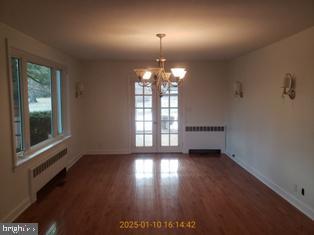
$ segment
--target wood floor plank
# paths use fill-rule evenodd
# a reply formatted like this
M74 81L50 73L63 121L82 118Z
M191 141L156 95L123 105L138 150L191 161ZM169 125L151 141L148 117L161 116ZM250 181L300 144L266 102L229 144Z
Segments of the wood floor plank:
M67 174L66 183L61 186L53 188L17 218L15 222L39 222L40 234L46 234L47 231L55 229L57 234L193 234L292 234L314 234L314 222L309 219L271 190L224 155L220 157L202 157L179 154L134 154L118 156L85 156L78 161ZM165 228L163 223L162 228L152 228L122 229L119 226L120 221L159 221L163 222L176 221L196 221L196 229L184 228Z

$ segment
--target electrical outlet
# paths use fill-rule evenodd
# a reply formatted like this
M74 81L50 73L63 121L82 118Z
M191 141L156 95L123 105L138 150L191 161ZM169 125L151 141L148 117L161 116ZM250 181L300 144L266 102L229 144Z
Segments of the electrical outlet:
M302 187L301 192L302 196L305 196L305 189L303 188Z

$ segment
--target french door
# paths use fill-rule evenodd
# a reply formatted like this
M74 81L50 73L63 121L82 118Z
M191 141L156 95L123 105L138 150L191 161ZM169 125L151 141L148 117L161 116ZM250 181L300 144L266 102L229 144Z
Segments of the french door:
M181 131L180 124L180 103L179 89L176 87L171 87L167 93L160 97L159 94L154 87L143 87L137 82L132 83L132 124L133 128L132 135L132 140L133 152L181 152L181 146L180 135Z

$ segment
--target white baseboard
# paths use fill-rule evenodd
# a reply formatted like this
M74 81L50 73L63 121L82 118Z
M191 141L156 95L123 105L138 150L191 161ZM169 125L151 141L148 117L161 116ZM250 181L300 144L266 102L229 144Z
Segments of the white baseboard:
M120 155L131 154L131 151L128 149L115 149L111 150L88 150L86 154L87 155Z
M294 195L288 192L284 189L266 177L257 170L255 168L248 166L245 162L240 159L231 157L231 154L225 152L225 153L228 157L239 165L252 175L271 189L288 202L295 207L300 211L311 219L314 220L314 209L294 196Z
M14 221L18 216L28 208L31 204L30 198L26 198L16 207L7 215L3 218L0 221L3 222L9 223Z

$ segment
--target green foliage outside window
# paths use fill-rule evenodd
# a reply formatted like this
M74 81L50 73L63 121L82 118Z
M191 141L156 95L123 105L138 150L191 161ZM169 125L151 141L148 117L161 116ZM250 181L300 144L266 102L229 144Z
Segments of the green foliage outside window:
M30 128L31 146L35 145L41 142L46 140L50 137L51 133L51 114L50 110L45 112L34 112L30 113L30 125L32 126L31 130Z

